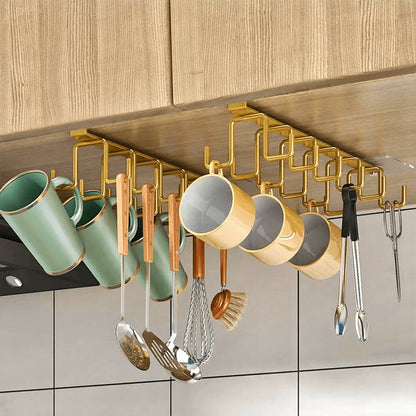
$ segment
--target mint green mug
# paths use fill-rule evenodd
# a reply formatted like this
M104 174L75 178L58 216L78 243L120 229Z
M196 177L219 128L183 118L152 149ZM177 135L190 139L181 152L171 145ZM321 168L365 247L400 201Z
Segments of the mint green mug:
M83 214L76 227L79 236L86 248L86 252L83 261L102 287L110 289L120 287L120 255L118 254L117 237L117 218L112 208L116 203L116 197L83 201ZM132 280L138 272L140 264L138 259L130 246L128 254L125 257L125 267L126 283ZM129 215L129 241L136 234L138 222L134 208L130 206ZM69 216L75 209L76 202L73 197L63 204ZM84 194L88 196L101 194L99 191L88 191Z
M172 296L172 272L170 268L169 255L169 242L167 234L162 224L168 219L168 213L163 213L155 217L153 249L153 261L151 266L150 291L150 297L156 301L162 301L169 300ZM143 231L139 222L138 239L131 243L133 251L141 263L144 264L143 251ZM177 280L178 294L182 292L186 287L188 278L181 264L179 264L179 270L177 273ZM145 266L139 270L137 278L144 289L146 284ZM180 246L179 251L182 252L185 246L186 240L185 229L181 225L180 232ZM142 218L140 218L140 222L142 222Z
M64 177L59 177L49 180L48 175L40 170L32 170L20 174L9 180L0 190L0 213L47 273L51 275L60 275L68 272L75 268L83 259L85 252L85 248L76 231L74 226L82 216L82 198L77 187L73 190L75 204L73 215L69 218L54 188L64 185L72 185L72 181Z

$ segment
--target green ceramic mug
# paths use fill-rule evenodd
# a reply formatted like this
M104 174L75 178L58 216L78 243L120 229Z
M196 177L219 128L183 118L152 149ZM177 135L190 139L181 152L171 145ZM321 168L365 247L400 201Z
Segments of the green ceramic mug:
M169 253L169 242L167 234L162 224L168 219L168 213L162 213L155 218L153 250L153 261L151 265L150 284L150 297L156 301L162 301L169 300L172 296L172 271L170 270ZM132 242L132 247L135 254L141 263L144 264L143 251L143 232L141 226L142 219L140 217L139 222L139 229L136 241ZM187 276L181 264L177 273L177 280L178 294L184 290L187 284ZM137 278L144 289L146 282L145 270L145 266L139 270ZM180 246L180 253L184 249L186 241L185 229L181 225Z
M89 200L83 201L83 214L76 227L79 236L86 248L86 252L83 261L100 284L102 286L106 288L116 288L120 286L120 255L118 254L117 237L117 218L112 208L116 203L116 197L104 198L96 200ZM138 272L140 263L130 246L129 253L125 257L125 267L126 283L132 280ZM137 229L137 217L134 209L131 205L129 213L130 217L129 240L131 240L136 233ZM75 209L75 199L73 198L65 202L64 206L69 216ZM88 196L101 194L99 191L88 191L84 194Z
M0 190L0 212L8 223L46 272L51 275L60 275L68 272L77 266L81 261L85 253L85 248L76 231L74 226L82 216L82 199L78 188L73 189L75 206L71 219L67 214L55 190L58 186L67 185L72 185L72 181L64 177L59 177L49 180L48 175L40 170L33 170L19 174L7 182Z

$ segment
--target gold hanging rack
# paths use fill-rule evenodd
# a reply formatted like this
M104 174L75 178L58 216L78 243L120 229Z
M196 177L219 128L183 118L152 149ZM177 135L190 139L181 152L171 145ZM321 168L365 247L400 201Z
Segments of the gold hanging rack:
M161 204L167 202L167 197L163 196L164 190L164 180L166 176L175 176L179 179L178 190L179 199L182 196L189 184L200 176L192 172L127 147L91 133L85 129L71 131L70 134L76 141L73 147L72 174L72 184L63 188L69 190L79 187L83 200L100 199L111 194L111 190L110 186L116 183L116 179L110 177L109 170L110 158L115 156L124 157L126 162L125 172L130 183L130 194L129 198L130 204L134 205L137 212L137 196L141 194L141 183L138 183L137 167L150 166L153 170L153 184L155 191L155 205L154 210L155 214L161 212ZM101 159L100 184L100 194L86 196L84 187L85 179L80 177L79 154L80 148L91 147L101 148L103 153ZM52 169L51 176L56 176L56 171Z
M224 162L215 161L215 168L220 169L230 168L230 177L235 180L254 179L259 190L265 180L262 176L260 150L261 141L263 146L263 158L266 163L278 162L279 166L279 177L278 181L267 180L267 189L278 188L280 195L283 199L301 198L304 206L308 205L309 175L316 183L325 183L325 195L322 201L314 201L314 207L322 206L327 217L341 215L343 211L334 211L330 210L331 184L335 184L335 189L342 191L341 178L345 170L347 182L351 183L355 179L353 189L357 190L357 196L362 201L376 201L382 210L385 206L384 199L386 192L386 179L383 169L346 152L319 139L271 117L248 106L246 101L229 105L228 109L234 116L229 123L228 161ZM245 121L250 121L261 127L255 134L254 149L254 171L245 173L237 173L235 150L235 130L236 124ZM303 188L297 192L287 192L285 188L286 170L293 172L303 172ZM364 189L367 175L377 176L378 189L376 193L370 195L364 193ZM270 133L277 133L285 139L280 144L278 154L270 154ZM303 155L303 165L295 165L295 144L302 144L307 150ZM407 186L403 185L401 189L401 201L395 205L396 209L403 207L407 201ZM319 176L320 155L324 155L331 160L325 164L325 176ZM204 147L204 165L209 170L211 161L209 145ZM346 173L345 168L351 169ZM331 167L335 168L333 174Z

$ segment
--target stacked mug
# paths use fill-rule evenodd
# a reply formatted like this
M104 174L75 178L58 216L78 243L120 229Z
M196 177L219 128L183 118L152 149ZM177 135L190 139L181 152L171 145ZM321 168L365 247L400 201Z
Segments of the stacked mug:
M214 248L227 249L238 246L265 264L274 265L288 263L313 279L325 279L334 275L340 269L341 249L341 230L318 212L311 212L311 203L308 212L300 215L276 198L271 191L267 191L267 182L262 182L260 194L251 197L222 175L221 171L217 174L211 170L210 174L200 177L189 186L182 198L180 209L180 220L185 229Z

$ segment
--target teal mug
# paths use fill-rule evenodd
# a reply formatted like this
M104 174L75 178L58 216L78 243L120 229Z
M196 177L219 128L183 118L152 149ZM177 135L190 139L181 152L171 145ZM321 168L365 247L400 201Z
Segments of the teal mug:
M162 301L169 300L172 296L172 271L170 270L169 253L169 243L168 236L162 224L168 219L168 213L163 213L155 217L153 249L153 261L150 270L150 297L156 301ZM139 229L136 241L132 242L132 247L135 254L141 263L144 264L143 251L143 234L140 222ZM177 280L178 294L182 292L186 287L188 278L181 264L177 273ZM137 278L144 289L146 284L145 266L139 270ZM185 229L181 225L180 234L180 253L184 249L186 241Z
M72 181L64 177L59 177L49 180L48 175L40 170L33 170L19 174L7 182L0 190L0 213L47 273L51 275L60 275L68 272L75 268L83 259L85 252L85 248L76 231L74 226L82 216L82 199L78 188L74 188L74 209L72 217L68 216L55 190L58 186L72 185Z
M120 255L118 254L117 237L117 218L112 208L116 203L116 197L110 197L83 201L83 214L76 227L79 236L86 248L86 252L83 261L102 287L110 289L120 287ZM138 274L140 263L130 246L128 254L125 257L125 266L126 284ZM129 241L136 234L138 222L134 208L131 206L129 212ZM76 202L73 197L63 204L69 216L75 209ZM100 191L87 191L84 196L99 195Z

